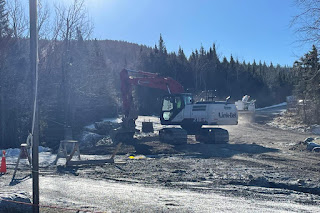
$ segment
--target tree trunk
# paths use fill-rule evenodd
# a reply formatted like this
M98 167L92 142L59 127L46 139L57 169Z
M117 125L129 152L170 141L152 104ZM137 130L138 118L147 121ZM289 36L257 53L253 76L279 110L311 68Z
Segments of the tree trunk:
M6 121L5 104L4 96L3 91L0 85L0 120L1 118L0 127L1 137L0 146L2 147L6 147L6 140L5 142L6 137L5 132L6 134L6 124L5 126Z

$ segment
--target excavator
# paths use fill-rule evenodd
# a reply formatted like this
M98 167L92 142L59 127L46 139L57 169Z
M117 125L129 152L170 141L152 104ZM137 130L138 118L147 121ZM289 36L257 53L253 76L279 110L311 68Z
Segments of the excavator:
M195 102L191 93L186 93L182 85L171 77L163 77L156 73L123 69L120 73L122 101L123 103L123 115L121 127L113 131L111 138L115 141L127 141L133 138L135 131L135 121L138 117L134 108L132 92L133 92L133 86L139 86L163 90L169 93L162 98L162 105L160 115L160 120L162 125L170 126L174 125L182 128L175 128L165 127L159 131L159 137L160 141L178 144L177 140L188 137L186 135L195 135L197 141L207 143L224 143L229 141L229 134L226 129L210 127L213 125L238 125L238 113L235 104L229 103L227 99L223 101L204 100L204 101ZM185 134L185 137L181 136Z

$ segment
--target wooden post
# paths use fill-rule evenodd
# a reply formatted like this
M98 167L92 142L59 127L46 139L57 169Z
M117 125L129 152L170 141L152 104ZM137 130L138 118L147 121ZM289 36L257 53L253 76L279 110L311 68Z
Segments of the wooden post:
M38 84L38 38L37 15L37 0L29 0L30 25L30 55L31 73L33 73L35 81L34 82L34 101L32 129L33 140L32 153L32 168L33 190L33 213L39 213L39 149L38 151L39 143L39 133L38 110L38 102L37 98Z

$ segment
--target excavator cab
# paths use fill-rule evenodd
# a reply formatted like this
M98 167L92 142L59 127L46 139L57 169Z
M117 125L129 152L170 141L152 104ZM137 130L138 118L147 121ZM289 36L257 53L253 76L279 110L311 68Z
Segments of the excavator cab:
M173 123L172 123L172 119L184 109L186 105L192 104L193 103L193 99L191 94L171 94L163 97L162 101L162 105L160 117L161 123L164 124L175 124ZM179 125L178 122L177 125Z

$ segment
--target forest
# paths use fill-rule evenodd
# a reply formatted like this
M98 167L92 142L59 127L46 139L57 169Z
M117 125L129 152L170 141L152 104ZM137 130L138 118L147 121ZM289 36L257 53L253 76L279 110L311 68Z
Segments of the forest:
M177 52L168 52L161 34L158 43L153 47L135 44L123 41L105 40L99 40L91 38L92 27L90 23L82 0L75 0L73 7L55 6L55 17L49 19L47 9L44 4L39 5L39 98L41 143L54 148L63 137L63 126L71 126L75 136L79 133L85 125L103 118L121 116L121 102L119 72L124 68L139 70L156 73L173 78L179 82L189 91L199 95L202 91L213 90L218 100L224 100L227 96L231 96L231 101L239 100L246 94L257 100L257 107L262 107L286 101L287 96L294 95L299 99L303 99L303 110L296 115L308 123L320 123L320 88L319 59L316 45L291 66L281 66L273 63L267 64L262 61L240 61L232 56L227 57L217 54L216 45L206 49L202 46L187 56L181 46ZM5 148L18 146L25 141L31 128L34 84L33 75L30 70L29 53L29 40L25 20L18 0L10 1L0 0L0 147ZM134 95L139 113L143 115L157 115L159 110L159 99L164 92L145 88L136 88ZM52 19L56 21L49 23Z

